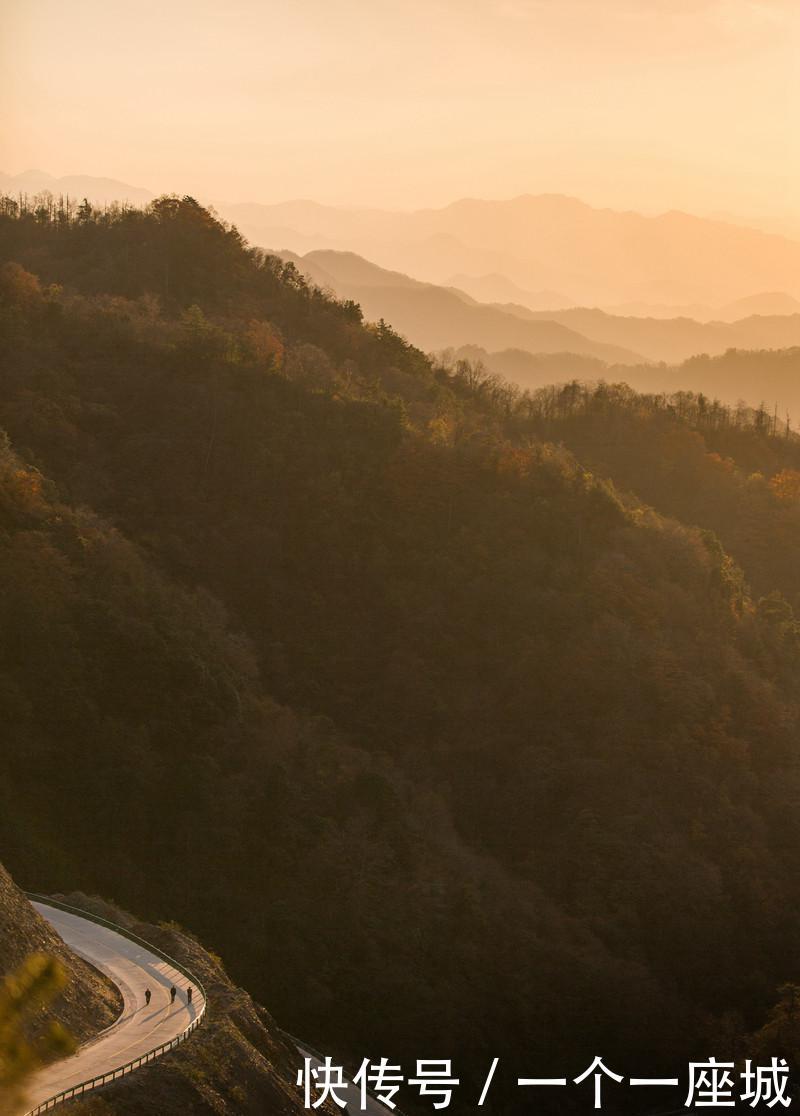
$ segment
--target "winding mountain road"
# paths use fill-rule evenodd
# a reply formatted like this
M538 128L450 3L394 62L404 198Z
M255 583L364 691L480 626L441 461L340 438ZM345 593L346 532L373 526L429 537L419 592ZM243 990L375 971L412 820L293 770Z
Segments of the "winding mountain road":
M51 1064L34 1075L27 1090L27 1100L31 1110L65 1090L120 1067L181 1036L202 1015L205 1005L201 991L194 986L192 1004L187 1003L187 978L160 957L108 927L40 902L34 902L34 907L55 929L70 949L109 977L120 990L125 1005L117 1021L70 1057ZM170 1003L170 988L174 985L179 990L174 1002ZM151 989L152 997L149 1006L145 1000L145 988Z
M202 990L193 984L193 1003L187 1003L188 978L163 958L148 949L145 943L132 941L109 926L98 924L72 910L67 911L34 899L33 906L53 927L71 950L109 977L119 989L124 1000L122 1012L115 1023L84 1045L71 1057L52 1063L34 1075L27 1089L28 1114L52 1107L46 1103L76 1086L119 1069L182 1037L203 1014L205 1006ZM386 1116L391 1110L369 1094L364 1098L365 1106L361 1108L361 1091L348 1079L337 1092L346 1105L343 1116L358 1112L371 1116ZM308 1058L311 1069L320 1070L320 1056L298 1044L298 1070ZM170 989L174 985L178 991L174 1004L170 999ZM144 998L147 987L152 994L149 1006ZM403 1116L397 1108L394 1116Z

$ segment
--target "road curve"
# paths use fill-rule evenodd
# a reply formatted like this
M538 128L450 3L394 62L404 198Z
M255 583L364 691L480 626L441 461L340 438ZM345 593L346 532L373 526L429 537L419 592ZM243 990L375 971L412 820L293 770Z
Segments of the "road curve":
M69 948L108 976L119 989L124 1001L123 1009L116 1022L78 1050L75 1055L51 1064L34 1075L27 1089L27 1105L29 1112L58 1094L94 1077L109 1073L182 1035L202 1013L205 1003L201 990L193 986L193 1004L186 1003L187 978L175 968L141 944L134 942L110 928L39 901L33 901L33 906L55 929ZM346 1086L336 1092L346 1103L343 1116L362 1112L369 1116L390 1116L391 1110L369 1093L365 1098L365 1108L361 1107L361 1090L346 1077ZM313 1070L320 1070L321 1057L298 1043L297 1069L301 1069L307 1057ZM169 992L173 984L179 990L175 1002L171 1004ZM144 995L146 987L152 991L151 1003L147 1006ZM404 1116L397 1107L393 1116Z
M48 1099L77 1084L115 1069L182 1035L202 1013L204 1002L201 991L194 986L192 1004L187 1003L188 978L143 945L134 942L109 928L40 902L33 902L34 907L55 929L70 949L109 977L120 990L125 1005L117 1021L70 1057L51 1064L33 1076L27 1090L28 1109L33 1109ZM174 1003L170 1003L170 989L174 985L179 991ZM151 989L152 997L149 1006L145 1001L145 988Z

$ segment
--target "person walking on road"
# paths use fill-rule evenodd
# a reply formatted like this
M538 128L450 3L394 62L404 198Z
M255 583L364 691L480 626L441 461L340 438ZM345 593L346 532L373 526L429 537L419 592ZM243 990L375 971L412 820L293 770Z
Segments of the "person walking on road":
M190 985L187 990L187 1004L190 1005L192 1004L193 994L193 989Z
M170 990L170 1003L173 1004L175 1000L177 993L177 988L173 985Z
M145 995L145 1001L147 1006L149 1006L151 999L152 994L150 989L146 988L144 995Z

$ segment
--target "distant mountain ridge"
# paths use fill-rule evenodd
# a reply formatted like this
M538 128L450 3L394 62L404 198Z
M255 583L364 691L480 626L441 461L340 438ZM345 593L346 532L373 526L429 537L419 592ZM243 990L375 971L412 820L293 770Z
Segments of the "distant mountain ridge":
M541 320L555 321L596 341L634 349L653 361L679 362L701 353L717 356L729 349L784 349L800 345L800 314L762 316L755 313L734 322L713 321L700 322L684 317L665 319L614 316L598 309L576 308L561 311L527 312L517 306L513 312Z
M338 296L359 302L368 319L384 318L428 352L474 345L492 352L512 350L536 354L571 353L612 364L678 363L698 354L719 355L730 349L786 349L800 345L800 314L748 316L733 322L718 321L702 322L682 317L667 319L616 316L595 308L575 307L560 310L534 311L518 303L483 304L457 288L424 283L401 273L382 268L352 253L320 249L302 256L284 251L281 256L292 261L312 282L335 292ZM741 302L743 309L758 302L758 298ZM762 296L765 301L779 296Z
M493 352L512 350L548 354L568 352L610 363L681 362L696 354L720 355L729 348L774 349L800 346L800 298L765 281L764 290L719 302L679 304L675 315L659 299L708 294L696 286L665 278L646 283L642 301L597 309L597 303L580 302L573 292L588 287L584 281L539 287L509 276L520 265L511 258L520 245L536 251L544 262L565 247L577 266L573 241L579 237L580 252L598 265L618 258L623 249L634 257L643 252L633 233L676 226L706 230L698 243L700 263L708 252L709 228L714 232L721 259L729 259L728 236L738 244L780 246L783 254L796 252L800 276L800 244L749 229L674 213L652 218L595 209L571 197L526 195L508 202L487 202L465 199L443 209L394 214L377 209L338 209L305 199L268 206L248 204L219 207L253 237L251 223L258 223L262 247L290 250L303 258L300 267L312 281L360 303L368 318L384 318L428 351L474 345ZM148 190L109 178L75 175L58 178L37 169L13 176L0 174L0 189L12 194L48 191L104 204L116 200L142 204L153 198ZM444 285L421 281L435 257L498 266L494 269L446 270ZM364 241L376 243L375 264L351 249ZM387 256L402 261L396 265L383 266ZM387 238L390 233L397 239L394 250Z
M545 310L566 309L576 304L570 296L551 290L528 291L504 276L496 274L482 275L471 275L459 274L451 277L446 284L463 290L479 301L490 303L514 303L521 304L532 310Z
M292 260L313 282L329 287L340 297L358 302L369 320L385 319L421 349L432 351L471 343L490 348L516 347L546 353L569 351L619 363L640 363L642 356L624 347L591 340L573 328L544 317L526 319L503 308L476 302L463 292L415 280L406 275L381 268L352 253L320 250L302 257L282 252L283 258Z
M698 303L668 305L651 302L633 302L599 307L607 313L617 316L655 318L659 319L682 317L701 322L721 321L732 322L751 315L782 316L800 312L800 300L782 291L764 291L713 306ZM541 308L533 305L534 310Z
M588 305L609 305L630 302L717 306L764 291L781 291L800 299L800 243L778 235L676 211L652 217L592 207L577 199L558 195L526 195L505 201L464 199L442 208L399 213L372 209L339 209L305 201L262 206L247 203L219 207L254 242L300 252L325 248L354 251L391 270L399 270L433 282L450 283L454 275L501 275L523 290L566 291L573 302Z
M352 251L386 268L442 285L454 285L485 301L521 303L530 309L549 310L571 305L640 308L641 313L662 316L658 307L692 308L699 316L729 318L729 312L715 314L712 310L740 300L761 299L765 308L750 312L782 313L800 298L800 241L737 221L702 217L675 210L653 216L592 206L576 198L558 194L526 195L504 200L461 199L443 207L398 212L376 208L341 208L303 199L271 204L213 202L222 216L235 223L249 240L260 245L304 254L321 249ZM0 189L11 193L50 190L98 201L125 200L142 204L154 196L147 190L112 179L77 175L58 178L37 169L17 175L0 174ZM765 305L763 292L776 292Z
M115 201L145 204L153 199L155 195L147 189L130 185L115 179L86 175L71 175L56 177L44 171L32 169L13 176L0 171L0 191L12 195L19 194L34 194L48 191L56 195L62 194L80 199L85 197L90 201L103 204Z

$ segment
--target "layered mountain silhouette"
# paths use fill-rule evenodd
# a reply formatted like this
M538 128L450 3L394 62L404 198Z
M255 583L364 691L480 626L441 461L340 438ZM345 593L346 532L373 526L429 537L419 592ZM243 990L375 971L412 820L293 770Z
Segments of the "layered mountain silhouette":
M273 204L213 202L221 215L232 222L255 244L304 254L321 249L351 251L375 261L379 266L442 285L455 286L484 302L518 304L535 311L559 310L569 306L601 307L636 316L688 316L696 319L729 321L752 314L785 314L800 311L800 241L768 230L793 228L767 223L756 229L737 219L711 219L673 211L654 216L596 208L576 198L555 194L522 196L507 200L463 199L443 207L402 212L373 208L339 208L304 199ZM82 175L56 177L38 169L16 175L0 174L0 190L10 194L48 191L104 203L121 200L142 205L154 197L148 190L113 179Z
M379 267L352 253L321 249L301 257L284 251L282 257L293 262L311 281L343 298L359 301L368 319L390 321L421 348L430 350L477 345L490 351L516 350L528 354L570 353L612 363L681 362L696 354L720 355L730 349L784 349L800 345L800 314L766 315L754 314L735 322L716 321L702 322L685 317L666 319L613 315L591 307L534 311L517 303L489 304L478 302L463 290L420 282L404 274ZM766 304L765 298L742 301L742 306ZM784 306L792 305L786 296Z
M404 271L430 281L445 282L455 275L501 275L524 290L564 291L573 303L596 306L631 303L716 306L763 291L784 291L792 297L800 297L800 243L779 235L675 211L653 216L595 208L574 198L559 195L523 196L505 201L462 200L442 208L399 213L373 209L341 209L304 201L267 205L244 204L219 207L255 243L304 252L316 248L352 249L385 267Z
M666 318L685 317L701 322L714 321L732 322L751 315L786 315L800 312L800 300L782 291L764 291L722 303L716 306L694 303L682 305L671 305L662 303L637 301L601 307L608 313L623 316ZM523 304L535 310L548 308L543 306L531 305L523 300ZM566 307L553 307L559 310Z
M598 342L633 349L652 361L678 362L700 353L718 355L732 348L745 349L782 349L800 345L800 314L770 315L753 314L734 322L715 321L701 322L685 317L662 319L612 315L598 309L574 308L560 311L532 312L519 307L506 307L510 311L531 320L555 321Z
M358 302L368 320L387 320L421 349L432 351L472 343L491 348L518 347L529 351L551 353L568 351L618 363L639 363L642 356L622 346L593 341L569 326L537 316L524 317L506 308L477 302L463 292L415 280L404 274L383 269L352 253L332 251L316 251L302 257L284 251L283 258L294 263L310 280L344 298Z
M446 285L455 287L467 293L479 301L490 303L512 303L521 305L533 310L548 310L565 309L576 304L573 298L557 291L547 290L530 291L525 289L506 277L498 274L480 275L459 274L451 277Z

